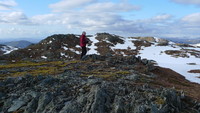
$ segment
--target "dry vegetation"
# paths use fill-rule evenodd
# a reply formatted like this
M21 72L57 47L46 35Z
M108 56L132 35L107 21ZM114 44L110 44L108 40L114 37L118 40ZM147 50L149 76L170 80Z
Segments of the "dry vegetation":
M189 58L190 56L189 55L196 57L196 58L200 58L200 51L195 50L191 49L184 49L180 50L166 50L165 53L174 57L178 57Z
M200 69L195 69L197 70L191 70L187 72L191 73L200 73Z
M169 69L165 68L157 67L157 69L152 72L157 75L157 77L154 81L153 80L151 84L157 87L161 87L159 86L171 88L173 87L178 90L182 91L186 93L186 95L190 97L198 100L199 102L200 100L200 93L198 93L200 90L200 84L194 83L191 82L187 80L181 75Z
M170 55L174 57L178 57L189 58L189 57L186 52L178 50L167 50L164 52L168 55Z
M61 73L63 73L66 68L64 67L73 63L75 63L78 61L63 62L65 61L54 61L50 62L44 61L46 62L19 62L11 63L4 65L0 65L0 71L1 71L4 73L0 75L0 79L4 79L6 77L15 77L27 75L29 74L34 75L55 75Z
M42 62L22 62L10 63L6 65L0 65L0 71L4 73L0 75L0 79L4 79L6 77L12 77L23 76L28 74L35 75L51 75L53 76L61 74L65 72L66 71L73 71L80 72L82 77L87 77L91 76L98 77L108 80L114 80L121 77L132 74L133 70L139 74L140 75L140 79L135 83L133 84L138 85L139 85L147 83L151 83L149 84L156 87L165 87L170 88L174 87L177 90L185 92L186 95L190 97L194 98L200 101L200 93L196 93L200 91L200 85L195 83L192 83L184 78L183 76L169 69L158 67L154 70L153 69L152 73L157 76L154 78L150 78L145 74L149 74L147 67L142 64L138 63L134 65L125 65L121 66L121 63L114 65L113 65L111 61L109 65L109 62L105 61L96 61L90 60L86 61L75 60L71 61L56 61L46 62L48 61ZM196 70L194 71L199 73L200 70ZM158 102L161 102L159 98L158 97Z

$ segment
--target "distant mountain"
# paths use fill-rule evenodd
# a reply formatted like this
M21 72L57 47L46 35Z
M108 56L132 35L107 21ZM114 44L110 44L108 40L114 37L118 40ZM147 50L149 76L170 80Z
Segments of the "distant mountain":
M0 56L3 55L8 54L13 51L16 50L18 50L18 48L10 46L0 44Z
M14 41L2 43L5 45L11 46L19 48L25 48L32 44L34 44L28 41L22 40L20 41Z
M200 43L200 38L193 39L183 38L185 39L181 38L166 38L166 39L174 42L177 43L191 44L195 44Z

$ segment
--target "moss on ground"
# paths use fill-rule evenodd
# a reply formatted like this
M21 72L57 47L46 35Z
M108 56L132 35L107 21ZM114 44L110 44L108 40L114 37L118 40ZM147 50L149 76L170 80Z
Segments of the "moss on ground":
M157 97L155 103L158 105L162 105L166 102L165 101L163 98L159 97Z
M65 66L75 63L79 62L77 61L64 62L62 61L56 61L46 62L48 61L42 62L30 62L24 61L26 62L20 62L12 63L5 65L0 65L0 70L5 70L8 72L4 74L2 74L0 75L0 79L2 79L6 77L14 77L23 76L28 74L35 75L53 75L58 74L64 72L65 68ZM26 70L21 68L27 68ZM20 70L22 71L19 71Z

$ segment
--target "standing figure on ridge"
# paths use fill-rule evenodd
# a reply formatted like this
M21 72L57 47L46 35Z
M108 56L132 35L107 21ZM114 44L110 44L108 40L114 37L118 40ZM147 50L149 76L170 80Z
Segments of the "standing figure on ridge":
M83 31L81 36L80 37L80 45L82 49L81 58L81 60L83 56L86 55L87 52L86 45L89 41L86 36L86 32L84 31Z

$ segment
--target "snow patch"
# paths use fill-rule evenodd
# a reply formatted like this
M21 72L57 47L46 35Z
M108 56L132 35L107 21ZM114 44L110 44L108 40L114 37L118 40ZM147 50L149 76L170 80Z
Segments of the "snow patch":
M68 50L68 48L64 46L60 48L63 48L64 50Z
M47 44L51 44L52 43L51 39L48 43L47 41Z
M80 51L77 51L71 48L69 48L69 50L77 54L80 54Z
M80 45L76 45L75 47L77 48L81 48Z
M97 46L94 45L99 42L96 38L97 35L92 36L94 37L89 37L89 38L92 42L91 46L89 46L87 47L91 49L89 50L88 50L87 54L99 54L96 49L97 49Z
M45 56L41 56L41 58L46 59L48 58Z
M154 60L158 63L158 67L159 66L172 69L173 70L186 77L186 79L190 80L192 82L200 83L200 79L196 77L200 76L200 74L190 73L187 72L194 69L200 69L200 59L190 55L191 54L187 54L191 57L187 58L175 58L170 55L165 54L164 51L169 50L179 50L182 48L180 47L176 47L176 48L169 46L158 46L152 45L152 46L144 48L142 49L144 50L140 50L140 52L139 56L143 57L141 58L146 58L150 60ZM196 65L188 65L188 63L196 63Z
M8 54L13 51L16 50L17 50L19 49L11 46L1 46L4 48L0 49L6 53L3 54Z
M200 47L200 43L198 44L193 44L193 46L198 47Z
M133 39L125 38L123 38L124 42L124 44L116 43L118 44L113 47L111 47L112 50L119 49L126 49L131 48L132 49L136 49L136 46L135 48L133 41L132 43Z
M64 44L62 45L68 46L68 44Z
M61 52L60 55L66 58L68 57L66 54Z

